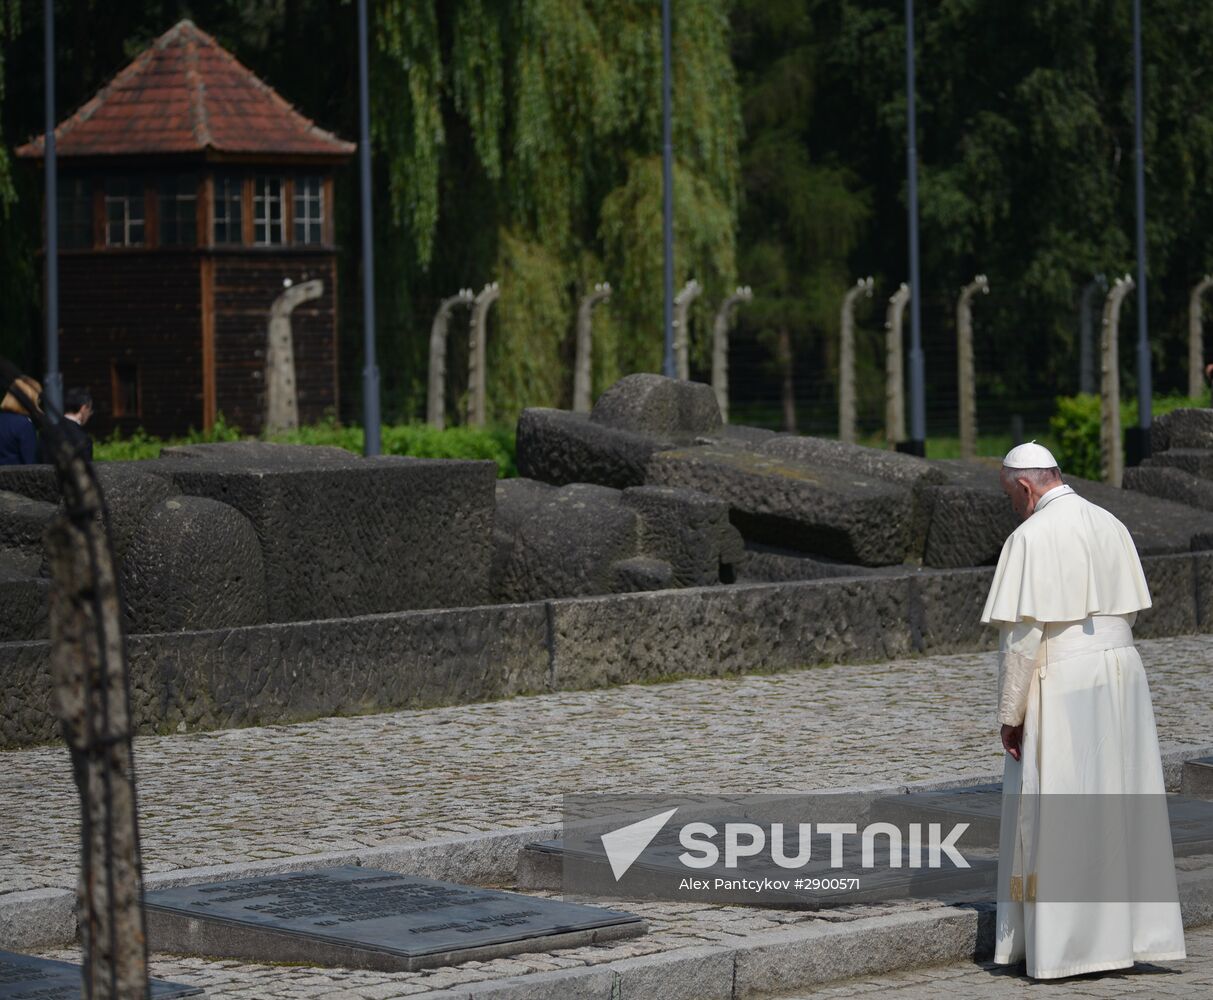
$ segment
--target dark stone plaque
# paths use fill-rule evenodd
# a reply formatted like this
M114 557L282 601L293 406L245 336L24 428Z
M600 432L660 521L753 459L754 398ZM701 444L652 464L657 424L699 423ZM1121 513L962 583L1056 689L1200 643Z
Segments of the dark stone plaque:
M565 838L533 843L526 847L530 862L545 871L544 884L560 885L566 893L581 898L690 900L796 910L817 910L854 904L908 898L993 894L998 860L988 852L965 850L970 868L910 866L908 847L902 846L900 867L888 866L889 848L883 843L875 853L882 859L876 867L864 868L859 837L849 837L842 850L841 866L833 865L831 837L815 833L811 837L810 860L793 871L779 867L765 857L742 858L736 868L727 869L719 863L707 869L692 870L678 860L685 849L678 840L678 831L666 826L644 849L621 880L614 877L596 826L565 828ZM779 882L805 879L805 885L756 892L745 888L720 888L714 883L717 876L727 880L768 878ZM784 857L795 857L799 844L796 827L784 829ZM744 817L718 816L711 820L719 828L730 822L745 822ZM711 885L696 890L684 884L692 877L705 878Z
M0 1000L81 1000L81 967L75 964L38 958L0 950ZM160 1000L201 995L201 988L152 979L150 983L152 1000Z
M644 934L648 927L638 916L622 912L353 866L346 866L161 890L146 895L150 941L153 950L229 957L405 971L533 951L569 947Z

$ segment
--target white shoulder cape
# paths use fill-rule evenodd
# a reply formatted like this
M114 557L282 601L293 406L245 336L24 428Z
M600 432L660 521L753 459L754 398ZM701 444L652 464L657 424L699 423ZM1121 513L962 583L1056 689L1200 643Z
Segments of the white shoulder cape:
M1151 599L1136 549L1127 528L1113 515L1073 493L1058 496L1030 516L1006 539L981 618L982 623L1012 623L1024 620L1043 622L1077 621L1094 614L1121 615L1151 607Z

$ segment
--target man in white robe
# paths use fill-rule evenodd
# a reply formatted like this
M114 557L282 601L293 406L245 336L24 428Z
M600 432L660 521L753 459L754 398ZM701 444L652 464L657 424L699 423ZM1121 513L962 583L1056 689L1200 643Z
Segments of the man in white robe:
M1184 959L1185 948L1164 799L1165 788L1148 683L1131 634L1137 612L1152 605L1140 562L1129 532L1113 515L1079 497L1062 479L1052 454L1034 442L1014 448L1005 458L1000 482L1022 524L1006 539L981 620L1000 627L1000 684L998 714L1005 751L995 961L1003 965L1025 961L1029 977L1051 978L1132 966L1134 962ZM1097 807L1091 823L1078 819L1086 803Z

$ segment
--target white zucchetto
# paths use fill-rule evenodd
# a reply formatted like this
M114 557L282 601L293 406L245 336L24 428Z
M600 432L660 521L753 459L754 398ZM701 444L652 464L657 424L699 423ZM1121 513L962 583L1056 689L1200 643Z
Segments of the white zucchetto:
M1034 441L1016 446L1008 452L1003 461L1003 467L1014 469L1049 469L1058 467L1058 463L1048 449Z

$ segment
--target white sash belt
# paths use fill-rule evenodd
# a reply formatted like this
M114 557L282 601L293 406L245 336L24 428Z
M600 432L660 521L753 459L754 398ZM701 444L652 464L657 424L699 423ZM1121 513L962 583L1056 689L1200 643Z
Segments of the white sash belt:
M1136 616L1112 615L1094 615L1080 621L1051 623L1045 624L1045 662L1051 665L1065 659L1098 651L1134 645L1130 619Z

